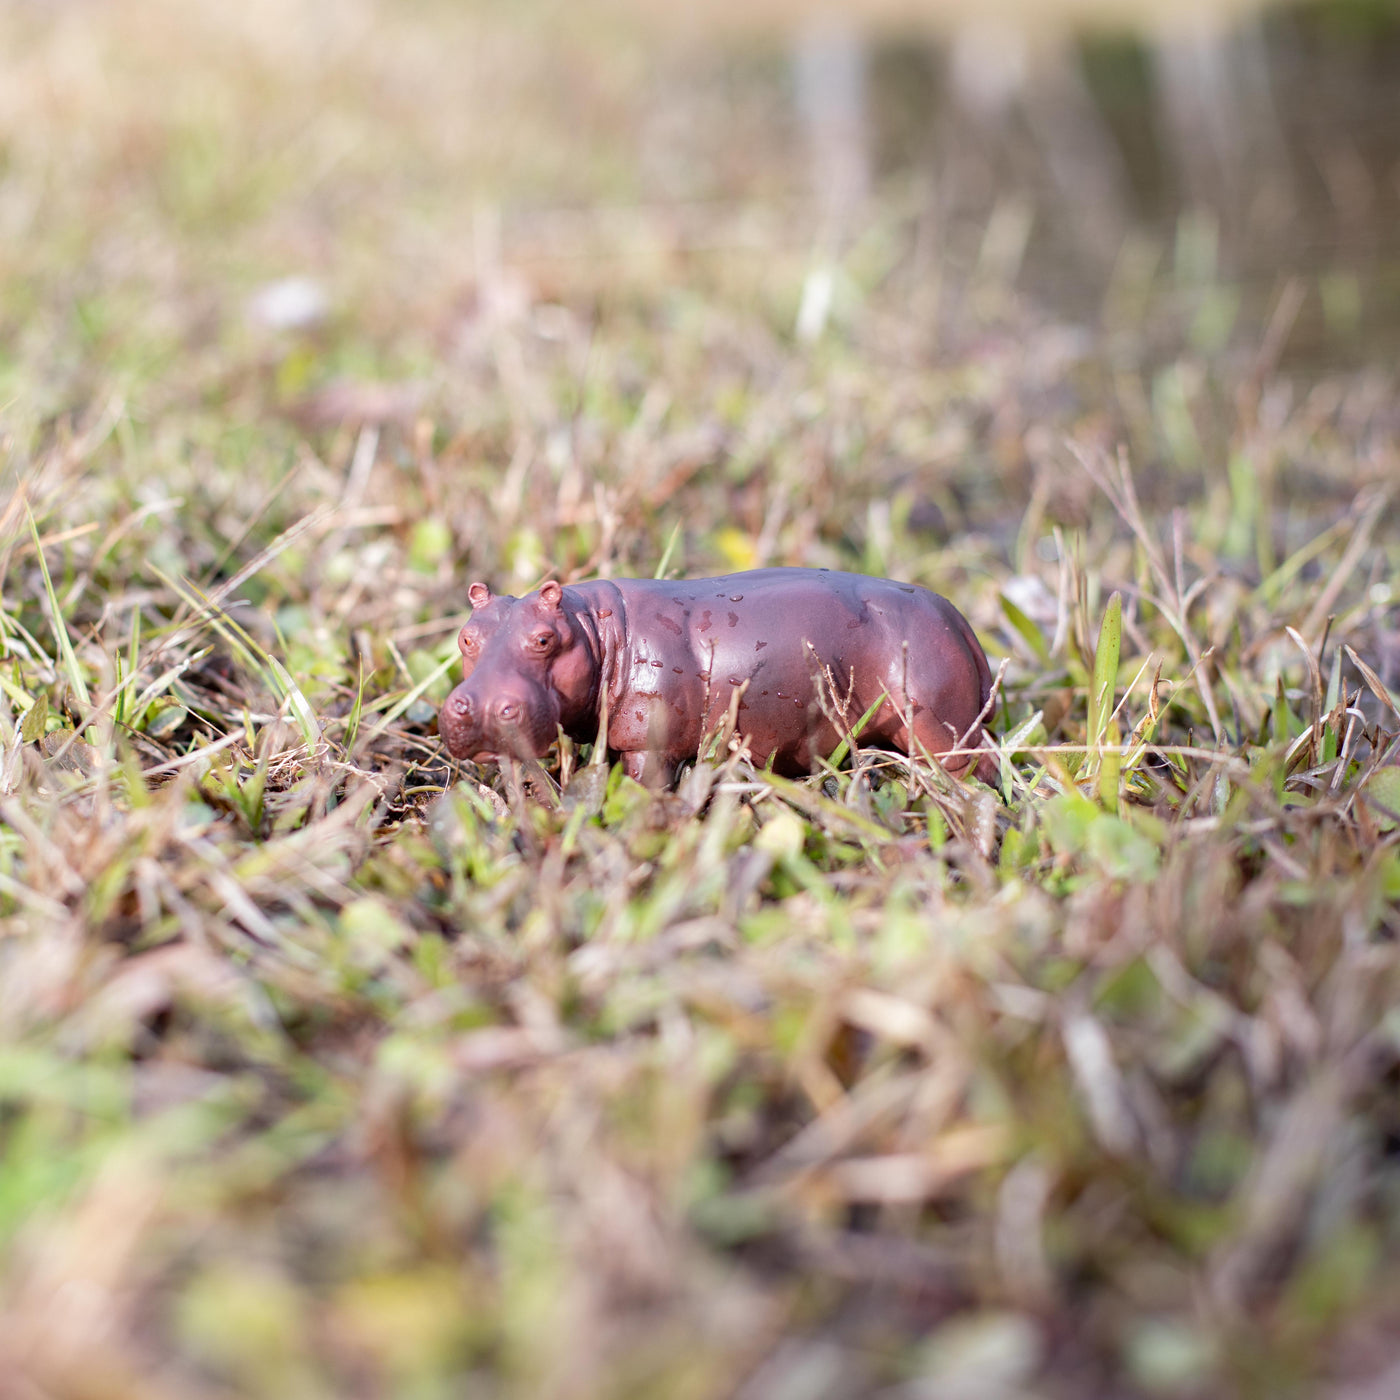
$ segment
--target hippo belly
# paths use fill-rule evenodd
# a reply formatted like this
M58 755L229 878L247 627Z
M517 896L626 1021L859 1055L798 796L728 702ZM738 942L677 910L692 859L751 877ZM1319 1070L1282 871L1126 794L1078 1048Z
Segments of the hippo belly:
M952 605L924 588L827 570L770 569L688 582L614 581L627 599L631 688L620 709L621 728L610 727L610 745L624 752L637 745L642 726L672 762L693 753L702 735L722 724L736 690L740 691L736 727L759 765L771 760L779 772L805 772L830 752L878 699L883 701L861 734L862 742L909 747L911 721L914 740L933 754L954 746L975 723L987 695L989 672L975 637Z

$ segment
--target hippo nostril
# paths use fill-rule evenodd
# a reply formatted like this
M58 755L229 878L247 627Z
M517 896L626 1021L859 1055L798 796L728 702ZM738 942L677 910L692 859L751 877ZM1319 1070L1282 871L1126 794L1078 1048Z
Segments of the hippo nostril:
M452 715L461 718L470 718L473 711L472 701L468 695L456 694L449 697L449 705Z

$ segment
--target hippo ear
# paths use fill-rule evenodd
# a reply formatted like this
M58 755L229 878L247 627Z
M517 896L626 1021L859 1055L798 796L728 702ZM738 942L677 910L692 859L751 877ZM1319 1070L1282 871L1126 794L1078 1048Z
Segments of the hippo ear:
M561 603L562 595L561 585L555 580L549 580L542 584L539 591L541 600L546 606L552 609L558 609Z
M477 581L470 584L468 591L468 597L473 609L479 609L488 605L492 597L489 587L486 583Z

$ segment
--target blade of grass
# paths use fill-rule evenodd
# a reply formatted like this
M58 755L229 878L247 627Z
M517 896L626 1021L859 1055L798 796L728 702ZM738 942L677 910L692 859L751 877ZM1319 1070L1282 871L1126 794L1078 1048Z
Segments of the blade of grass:
M1293 736L1291 721L1291 714L1288 707L1282 676L1278 676L1276 684L1275 696L1270 719L1270 741L1275 744L1290 742Z
M90 695L69 636L52 582L34 518L26 501L25 508L26 516L34 543L50 608L51 626L62 657L65 669L74 695L85 709L91 705Z
M1333 661L1324 703L1324 710L1329 713L1334 710L1340 698L1341 682L1341 653L1339 649L1333 656Z
M1344 711L1345 707L1341 684L1341 649L1333 653L1333 661L1324 704L1325 715L1322 745L1321 762L1327 764L1335 761L1339 751L1339 737L1345 721Z
M35 703L35 699L7 678L0 674L0 688L11 701L23 712L27 712Z
M279 660L264 652L266 663L277 679L280 693L279 698L290 706L304 742L308 748L314 748L321 738L321 730L310 705L300 687Z
M363 660L362 656L359 660L355 699L351 710L346 719L343 737L343 746L347 753L353 751L358 733L363 711L364 689L365 682Z
M41 689L34 703L24 714L20 727L20 737L23 743L31 743L41 739L45 731L49 709L47 693Z
M228 642L251 669L261 673L268 688L277 698L280 705L286 705L291 711L306 746L312 749L321 739L320 727L305 695L282 663L268 652L216 604L192 584L175 581L153 564L151 569L178 595L194 604L204 615L203 621Z
M194 609L195 617L181 626L210 626L228 642L244 665L255 671L264 671L246 633L215 605L210 603L196 586L175 580L153 563L149 566L154 574L188 606ZM171 644L177 634L167 629L168 634L155 651L157 656ZM276 690L269 680L269 689Z
M1355 527L1355 516L1349 513L1346 517L1304 544L1280 564L1254 591L1251 601L1272 607L1288 584L1308 563L1323 553L1336 541L1347 536Z
M857 721L847 736L842 739L827 761L833 769L838 769L865 728L888 697L888 692L883 690L877 698Z
M1024 640L1038 661L1047 668L1052 665L1050 649L1037 625L1002 592L998 595L1001 608L1008 622L1019 636Z
M453 653L406 693L386 711L382 718L366 736L366 742L371 742L380 735L437 681L449 672L453 666L459 663L460 657L454 648Z
M1099 775L1099 801L1108 813L1116 813L1119 808L1119 794L1123 756L1122 749L1119 742L1120 732L1116 723L1110 721L1105 736L1107 742L1100 748Z
M1377 673L1348 645L1343 645L1347 655L1357 668L1373 693L1396 717L1400 719L1400 707Z
M1393 491L1387 487L1359 497L1353 511L1359 511L1361 517L1356 523L1343 555L1331 571L1327 581L1317 596L1301 629L1305 635L1314 636L1319 633L1346 585L1368 550L1375 527L1389 504Z
M670 565L670 561L680 536L682 522L678 519L668 538L654 576L657 579L663 579Z
M128 646L126 670L126 678L133 678L138 674L142 613L139 605L133 609L131 633ZM124 724L128 710L128 695L124 683L119 685L115 718L117 724ZM118 681L122 679L119 674Z
M1027 744L1038 727L1043 727L1043 711L1038 709L1012 731L1003 737L999 746L1004 757L1011 758Z
M147 686L130 706L129 713L134 723L143 714L146 707L165 692L174 681L208 655L214 649L210 645L194 653L173 667L169 668ZM124 687L130 685L136 677L136 671L130 671L123 683Z
M1110 598L1104 612L1095 653L1088 712L1088 744L1091 750L1102 742L1110 718L1113 712L1113 698L1116 686L1121 648L1122 622L1122 602L1120 593L1115 592Z

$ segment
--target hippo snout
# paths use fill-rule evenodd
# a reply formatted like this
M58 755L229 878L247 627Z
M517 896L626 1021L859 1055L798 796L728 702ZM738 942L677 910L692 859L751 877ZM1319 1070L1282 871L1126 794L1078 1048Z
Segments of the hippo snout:
M439 715L439 731L450 753L456 758L466 758L481 747L481 731L475 699L463 686L458 686L448 696Z
M554 726L548 705L542 700L511 692L491 695L482 723L488 749L494 753L514 754L518 757L543 757L554 737Z
M537 757L547 750L554 737L555 719L548 705L512 690L483 689L473 682L464 682L448 695L439 715L439 731L449 752L459 759L507 753Z

